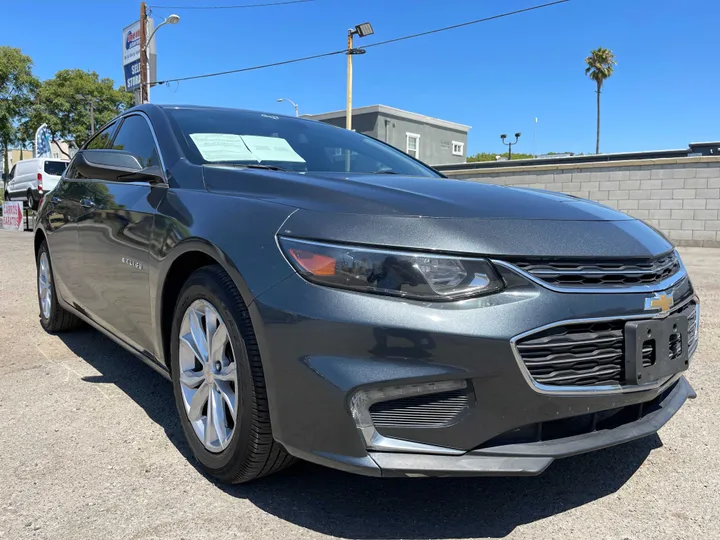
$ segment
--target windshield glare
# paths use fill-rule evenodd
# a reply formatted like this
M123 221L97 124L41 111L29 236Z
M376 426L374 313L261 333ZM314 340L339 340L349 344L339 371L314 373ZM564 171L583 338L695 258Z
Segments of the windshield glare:
M179 142L189 160L196 164L269 165L295 172L393 174L430 177L440 177L435 172L401 152L370 137L319 122L246 111L203 109L182 109L166 109Z

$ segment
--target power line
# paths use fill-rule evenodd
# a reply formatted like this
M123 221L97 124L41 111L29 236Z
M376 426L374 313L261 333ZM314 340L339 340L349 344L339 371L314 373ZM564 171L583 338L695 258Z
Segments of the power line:
M450 30L493 20L545 8L571 1L569 0L557 0L552 2L521 9L454 25L428 31L395 38L362 46L361 48L366 48L379 46ZM150 84L161 84L206 78L250 71L289 64L347 53L347 49L343 49L294 59L261 65L224 71L178 78L168 79L151 83Z
M283 1L255 4L220 6L165 6L149 5L150 8L163 9L174 9L181 10L181 9L194 10L229 9L240 9L247 8L264 7L311 2L315 0L287 0Z
M392 39L374 43L362 46L361 48L366 48L378 46L410 39L459 28L523 13L544 8L563 3L569 2L571 0L557 0L552 2L497 15L475 20L441 28Z

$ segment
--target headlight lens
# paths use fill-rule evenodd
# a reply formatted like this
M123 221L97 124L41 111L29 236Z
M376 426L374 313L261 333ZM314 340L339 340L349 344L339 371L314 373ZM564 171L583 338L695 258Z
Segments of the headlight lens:
M324 285L365 292L425 300L454 300L493 293L503 289L503 283L490 262L484 259L463 258L440 255L403 252L352 246L335 245L303 240L280 238L280 246L293 267L307 280Z

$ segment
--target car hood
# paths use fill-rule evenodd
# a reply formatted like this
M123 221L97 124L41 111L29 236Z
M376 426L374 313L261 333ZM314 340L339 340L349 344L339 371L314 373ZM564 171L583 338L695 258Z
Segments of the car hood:
M205 183L210 191L239 195L276 202L295 209L278 231L279 235L336 242L494 256L611 257L646 257L659 255L672 249L672 244L651 227L625 214L590 201L541 190L505 187L465 181L384 175L311 175L205 167Z
M548 191L500 186L469 181L395 175L323 173L308 174L288 173L212 166L204 168L205 184L210 191L228 191L282 202L300 208L321 212L445 218L469 218L571 221L624 221L633 219L625 214L586 200Z

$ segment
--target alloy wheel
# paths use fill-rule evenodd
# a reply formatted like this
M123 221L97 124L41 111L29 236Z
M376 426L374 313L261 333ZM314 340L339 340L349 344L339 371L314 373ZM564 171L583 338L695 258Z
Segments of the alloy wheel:
M197 437L209 451L217 453L225 449L230 442L235 430L238 413L238 376L235 356L226 325L216 308L206 300L200 299L194 301L184 313L180 329L179 347L180 387L186 413Z
M38 291L42 315L46 319L50 319L52 300L52 281L50 271L49 259L46 252L44 250L40 256L38 276Z

